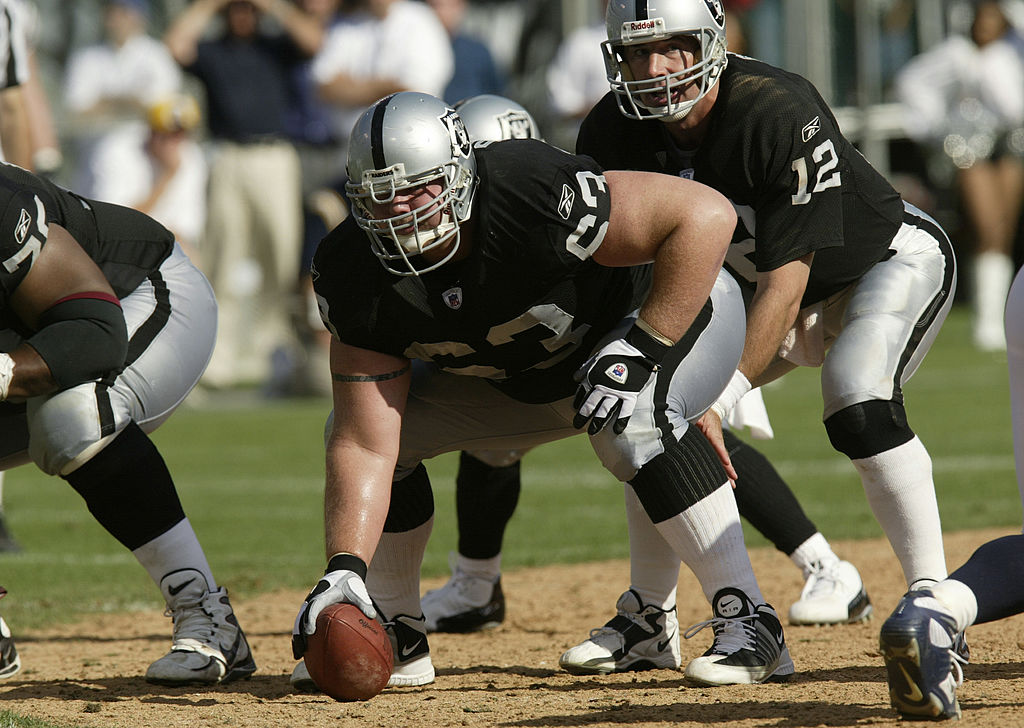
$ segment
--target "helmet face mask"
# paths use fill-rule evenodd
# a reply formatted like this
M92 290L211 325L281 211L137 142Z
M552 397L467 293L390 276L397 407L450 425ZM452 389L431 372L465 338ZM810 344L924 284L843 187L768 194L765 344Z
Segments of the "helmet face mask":
M623 115L632 119L659 119L667 122L681 120L714 87L727 63L724 12L720 0L657 0L653 2L637 2L633 0L613 0L607 5L606 24L608 40L602 43L608 81ZM654 79L635 79L625 56L631 47L681 37L694 38L697 49L695 62L687 68ZM681 97L690 85L696 85L697 94L688 98ZM651 104L652 94L665 97L664 104Z
M357 224L368 234L373 252L389 272L402 276L419 275L443 265L455 256L461 241L461 225L470 215L477 181L475 160L465 127L456 112L440 100L426 94L403 92L381 100L365 112L356 123L351 137L347 169L349 179L346 188ZM396 211L393 204L397 196L412 205L409 210Z

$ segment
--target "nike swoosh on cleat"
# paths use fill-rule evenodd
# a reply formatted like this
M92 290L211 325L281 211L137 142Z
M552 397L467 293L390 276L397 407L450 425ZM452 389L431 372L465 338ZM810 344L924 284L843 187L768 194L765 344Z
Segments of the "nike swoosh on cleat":
M906 670L901 664L897 664L897 666L904 677L907 683L909 690L901 696L914 703L919 703L923 701L924 697L922 693L914 681L910 677Z
M175 586L169 586L168 591L171 596L175 596L183 590L187 586L192 583L195 579L193 578L179 585Z
M400 657L403 660L409 657L419 646L423 642L422 638L410 646L402 646L399 651Z
M667 648L674 637L675 633L671 634L665 640L657 643L657 648L659 652L663 652Z

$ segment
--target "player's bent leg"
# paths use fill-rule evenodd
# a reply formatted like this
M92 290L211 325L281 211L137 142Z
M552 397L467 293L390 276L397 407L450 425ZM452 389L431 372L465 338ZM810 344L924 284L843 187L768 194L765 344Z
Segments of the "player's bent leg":
M947 576L940 519L932 476L931 459L923 445L909 426L903 406L899 402L873 400L850 405L825 419L826 430L834 448L848 456L859 474L869 503L902 566L908 586L922 580L939 581Z
M733 464L739 476L734 491L740 515L746 519L781 551L789 556L802 571L805 581L800 598L790 606L789 621L793 624L837 624L861 621L871 616L871 604L858 571L854 565L836 556L827 541L807 517L792 491L767 458L728 429L722 433Z
M470 453L462 451L456 481L456 508L458 527L458 551L448 555L452 578L441 588L429 591L422 597L421 604L428 632L447 632L466 633L499 626L505 619L505 599L501 584L501 549L505 529L515 510L521 488L519 451Z
M18 673L21 667L21 660L14 642L13 636L9 627L4 619L0 616L0 679L5 679L13 676ZM0 586L0 599L7 594L6 589Z

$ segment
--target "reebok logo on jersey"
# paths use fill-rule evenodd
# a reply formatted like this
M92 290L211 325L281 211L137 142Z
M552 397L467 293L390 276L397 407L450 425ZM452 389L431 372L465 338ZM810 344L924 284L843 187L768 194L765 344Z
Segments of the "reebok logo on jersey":
M571 187L567 184L563 184L561 195L561 198L558 205L558 210L559 214L562 218L567 220L570 216L574 201L575 193Z
M820 117L815 116L808 124L803 127L801 134L803 142L807 142L817 134L821 127Z
M22 208L20 212L19 220L15 229L15 241L19 246L24 243L28 235L32 220L28 211Z
M607 369L605 373L608 378L620 384L625 384L628 378L628 369L624 363L615 363Z

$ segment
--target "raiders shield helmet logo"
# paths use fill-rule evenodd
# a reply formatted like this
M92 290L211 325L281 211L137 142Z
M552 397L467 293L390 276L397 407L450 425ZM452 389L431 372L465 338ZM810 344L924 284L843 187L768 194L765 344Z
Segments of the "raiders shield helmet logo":
M724 28L725 18L725 14L721 0L704 0L709 12L713 18L715 22L720 28Z

